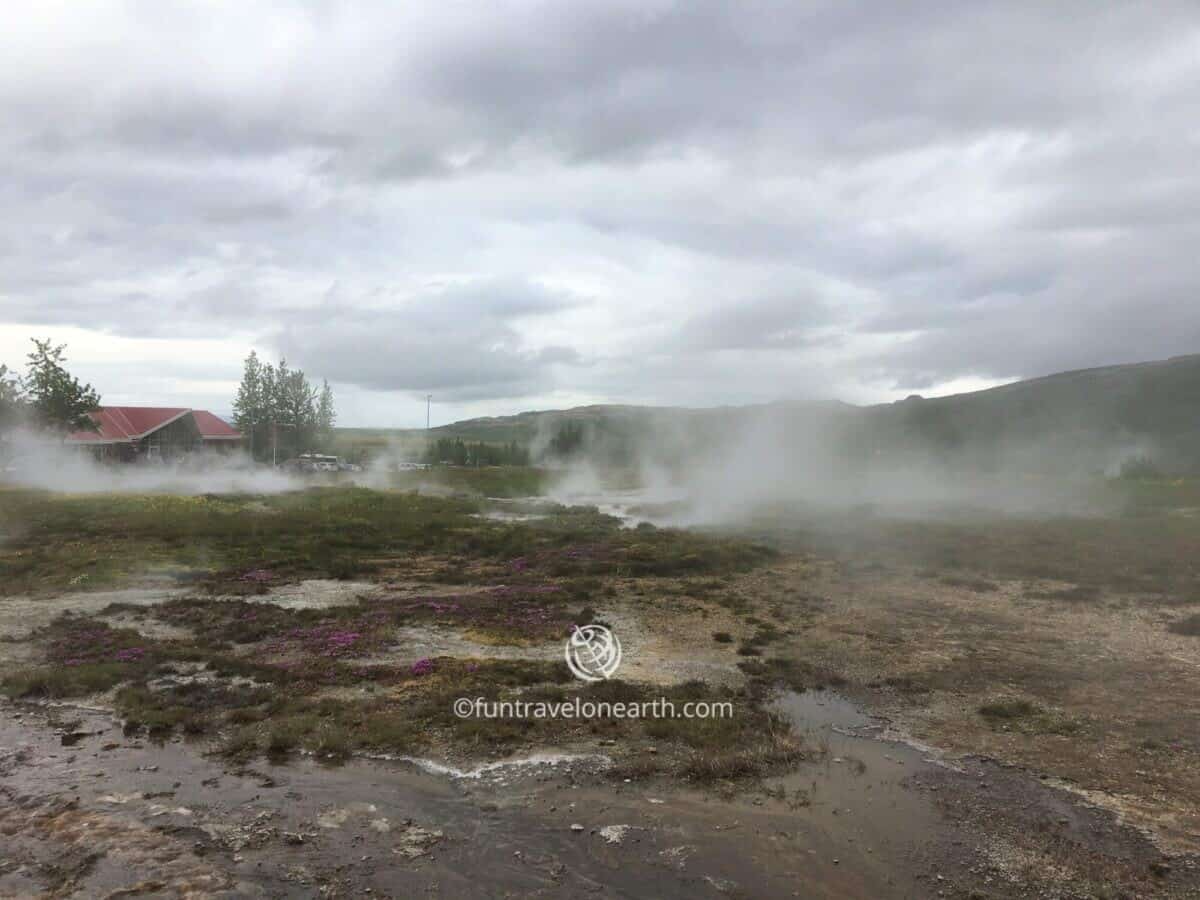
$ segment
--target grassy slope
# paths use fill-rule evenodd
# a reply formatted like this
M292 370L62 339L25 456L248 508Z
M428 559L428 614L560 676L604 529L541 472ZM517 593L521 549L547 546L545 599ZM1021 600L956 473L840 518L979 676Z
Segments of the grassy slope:
M1094 447L1097 442L1125 447L1143 444L1163 457L1171 466L1191 471L1200 465L1200 354L1163 361L1066 372L976 392L866 407L832 403L780 403L769 406L771 418L802 427L816 417L829 426L843 430L849 448L880 448L886 451L971 453L975 463L987 466L998 449L1009 443L1043 445L1064 459ZM435 436L501 443L512 441L529 444L539 432L553 434L563 421L576 421L595 431L623 438L651 435L677 441L682 449L730 434L762 407L697 409L600 405L563 410L526 412L517 415L466 420L432 429ZM414 442L423 439L422 431L392 432L397 440Z

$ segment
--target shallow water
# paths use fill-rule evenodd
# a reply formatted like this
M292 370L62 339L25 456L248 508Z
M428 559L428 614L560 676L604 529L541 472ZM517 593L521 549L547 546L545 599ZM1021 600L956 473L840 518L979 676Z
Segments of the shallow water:
M591 896L677 898L738 896L831 898L965 896L982 883L993 896L1034 896L1000 880L987 860L999 835L1047 834L1144 864L1155 855L1140 836L1019 772L976 761L961 771L941 764L913 746L880 738L885 728L838 694L821 691L783 694L774 705L806 739L810 757L796 771L730 797L673 782L613 780L602 757L535 752L505 763L457 765L426 760L355 760L334 768L311 756L242 765L204 754L204 746L177 740L162 744L124 735L119 722L103 710L0 703L0 896L29 896L57 883L60 896L93 897L131 888L169 897L189 889L203 896L312 896L315 892L395 896L524 897Z
M123 736L118 723L104 713L63 707L52 714L71 726L54 730L42 708L8 706L0 720L0 786L11 811L24 803L30 818L7 850L26 864L0 877L0 894L26 886L36 866L86 852L102 855L79 879L77 896L96 896L146 880L172 884L173 873L215 872L236 896L303 893L305 883L409 897L432 889L444 896L532 896L717 897L738 891L750 896L791 896L798 878L814 889L810 896L855 897L911 875L903 857L878 861L855 847L850 818L839 820L836 837L813 811L798 811L773 803L730 801L670 784L616 784L602 773L603 760L535 756L527 765L463 767L357 760L332 769L311 758L295 758L283 766L259 762L243 767L202 755L202 746L176 741L160 745ZM64 830L49 813L64 800L85 831L111 836L81 847L63 840ZM54 826L47 831L34 826L37 815ZM136 873L121 863L137 857ZM406 842L418 835L415 852Z

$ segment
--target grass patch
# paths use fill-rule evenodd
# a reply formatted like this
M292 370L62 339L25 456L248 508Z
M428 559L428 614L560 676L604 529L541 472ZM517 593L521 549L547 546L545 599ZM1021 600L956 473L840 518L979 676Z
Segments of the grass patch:
M841 560L883 559L891 564L911 566L924 575L969 576L983 572L993 578L1058 581L1105 591L1185 597L1200 594L1200 572L1184 561L1200 558L1200 517L1159 514L1133 517L1077 517L1029 518L984 516L949 520L907 521L847 516L829 517L805 527L772 522L784 545ZM1188 490L1195 496L1200 482L1193 482Z
M941 583L947 586L961 588L980 593L999 591L999 585L994 582L980 577L958 576L945 576L940 579Z
M1048 734L1067 735L1079 733L1082 726L1081 722L1061 713L1045 709L1027 700L1017 700L997 701L981 705L978 709L979 713L995 729L1008 730L1030 735L1041 735Z
M0 691L10 698L58 699L82 696L107 691L130 676L127 668L119 663L106 662L85 664L69 668L43 666L23 668L8 675L0 684Z
M787 688L798 692L843 686L846 682L841 676L829 670L804 661L783 657L773 657L764 659L751 659L738 663L738 667L750 680L752 694L763 696L778 688Z
M105 587L149 566L205 570L210 587L222 593L261 594L272 585L307 577L357 578L375 572L385 563L423 553L505 564L503 582L568 577L582 594L594 591L596 576L701 574L743 570L775 557L775 550L751 543L668 529L625 530L617 520L591 509L559 509L541 521L506 524L474 517L480 503L465 497L436 497L344 486L316 488L272 495L206 495L196 496L111 494L83 496L0 488L0 531L8 537L0 552L0 590L10 593Z
M978 712L987 719L996 720L1010 720L1034 715L1041 712L1040 708L1026 700L1015 700L1011 701L999 701L982 705L978 708Z

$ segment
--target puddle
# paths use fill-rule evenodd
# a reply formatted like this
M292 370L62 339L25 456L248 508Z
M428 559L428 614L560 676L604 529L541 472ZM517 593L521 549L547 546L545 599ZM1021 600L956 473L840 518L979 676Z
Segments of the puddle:
M986 883L988 896L1033 896L978 877L984 857L1046 829L1115 856L1144 852L1100 813L1079 809L1022 773L972 763L969 775L940 765L914 747L880 738L884 728L836 693L781 695L775 706L809 742L812 758L795 772L730 797L665 781L613 781L599 759L543 752L462 769L424 759L354 760L333 769L308 756L275 765L259 759L245 766L204 754L205 745L176 740L160 745L126 735L110 715L85 709L0 703L0 831L8 864L0 867L0 896L44 895L90 897L134 889L160 896L351 896L557 897L568 896L711 898L729 896L826 898L964 896ZM951 820L935 799L948 796L957 815ZM1015 814L1005 840L997 840L1002 818Z
M909 852L936 839L945 823L928 795L914 788L913 779L942 768L914 747L883 738L884 725L866 715L849 700L831 691L786 692L772 706L790 722L815 757L794 773L771 782L798 814L817 822L830 831L846 833L875 853L882 849Z
M862 712L850 701L835 692L822 690L800 692L788 692L777 701L776 708L792 722L794 728L802 732L831 734L849 732L854 733L870 727L878 727L873 719Z
M277 766L259 760L245 767L202 755L204 747L179 741L159 745L126 737L110 716L72 709L82 735L74 747L62 748L44 709L25 708L22 721L0 714L0 815L18 864L0 873L0 894L30 892L31 879L69 857L89 860L62 896L92 897L156 882L158 893L173 895L202 883L203 896L389 895L715 898L730 895L788 897L802 883L817 897L885 896L887 885L902 882L911 894L914 875L904 858L871 857L840 826L837 840L789 810L765 808L668 785L645 786L616 783L597 773L596 761L549 753L459 770L404 762L355 760L334 769L304 757Z

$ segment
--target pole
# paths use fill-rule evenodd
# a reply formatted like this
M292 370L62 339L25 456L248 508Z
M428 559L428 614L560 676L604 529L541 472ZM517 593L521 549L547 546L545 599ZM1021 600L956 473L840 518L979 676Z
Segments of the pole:
M426 426L427 432L430 428L430 408L432 396L431 394L427 394L427 421Z

